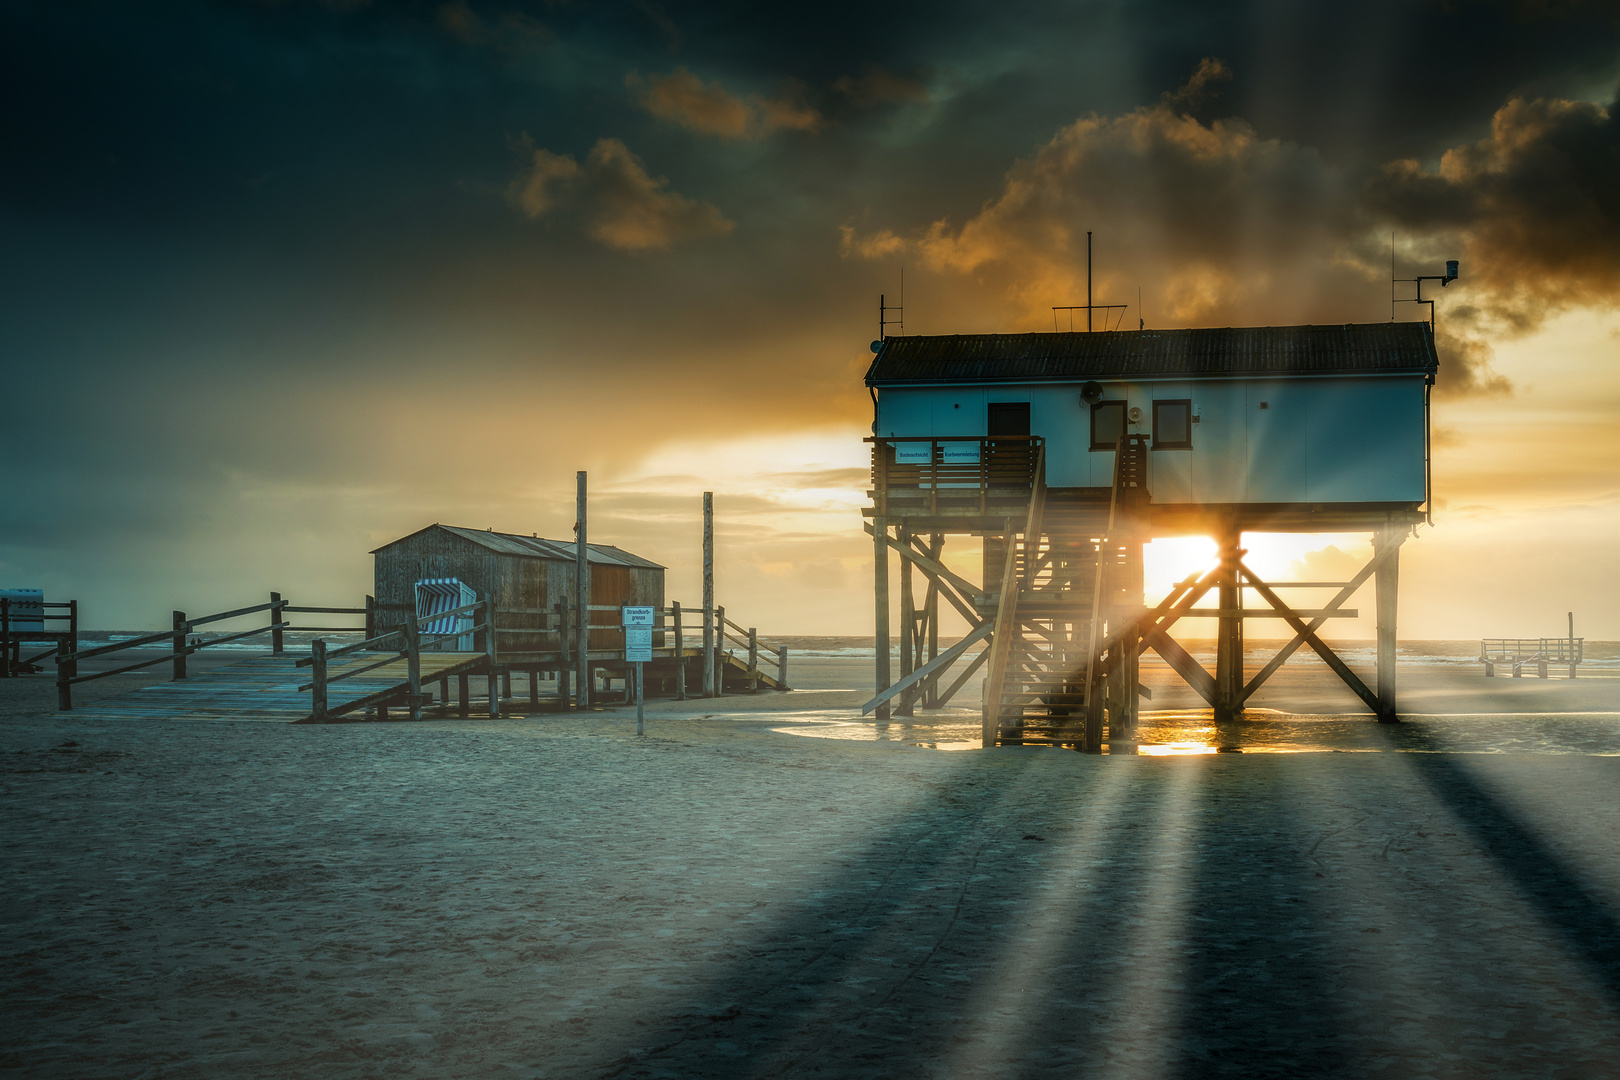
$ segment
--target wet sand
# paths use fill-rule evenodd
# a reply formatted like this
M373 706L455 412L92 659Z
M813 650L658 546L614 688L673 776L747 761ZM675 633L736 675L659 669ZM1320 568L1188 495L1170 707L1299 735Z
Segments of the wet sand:
M888 741L788 737L771 730L854 713L869 669L860 661L799 661L795 693L653 705L638 739L631 709L479 721L319 727L98 722L37 712L41 680L0 685L0 811L6 852L0 1063L21 1076L61 1077L1362 1076L1612 1077L1620 1046L1620 758L1583 753L1336 753L1094 757L1035 748L946 754ZM1493 713L1499 720L1616 709L1620 680L1494 680L1448 671L1402 674L1408 711ZM1394 731L1382 750L1448 750L1445 730L1421 719ZM1302 670L1294 693L1341 701L1323 676Z

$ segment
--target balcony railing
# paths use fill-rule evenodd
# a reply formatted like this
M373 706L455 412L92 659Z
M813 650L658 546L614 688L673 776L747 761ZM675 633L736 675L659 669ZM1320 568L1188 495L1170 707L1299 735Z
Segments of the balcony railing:
M1040 436L899 437L891 436L865 439L873 445L872 492L877 515L953 512L986 513L1004 503L1023 507L1036 480L1043 440Z

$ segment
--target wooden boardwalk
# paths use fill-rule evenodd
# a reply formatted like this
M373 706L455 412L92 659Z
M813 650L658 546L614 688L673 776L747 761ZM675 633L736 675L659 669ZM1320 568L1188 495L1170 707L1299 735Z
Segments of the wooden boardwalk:
M74 715L98 719L247 721L293 723L309 721L312 706L311 691L298 689L310 681L310 669L296 667L297 654L253 656L185 679L154 684L74 710ZM331 685L333 708L347 708L350 702L358 709L381 702L402 701L407 691L405 659L395 661ZM487 657L480 653L429 653L421 653L421 680L424 686L440 679L486 669ZM379 659L378 654L356 654L330 666L329 680ZM363 713L356 711L333 717L337 723L363 719Z

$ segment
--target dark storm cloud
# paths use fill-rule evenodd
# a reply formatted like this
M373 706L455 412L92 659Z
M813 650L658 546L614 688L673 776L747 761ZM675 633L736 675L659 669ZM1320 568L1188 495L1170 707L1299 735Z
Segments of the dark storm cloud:
M1481 327L1557 294L1598 302L1613 285L1613 123L1591 104L1620 80L1613 3L1380 0L1359 4L1146 2L761 5L638 0L598 4L509 0L175 0L169 4L0 0L0 314L10 418L0 437L8 484L0 541L27 532L29 565L71 535L84 562L128 534L146 543L170 522L231 521L274 496L272 523L342 521L363 534L488 506L546 487L533 477L638 460L659 442L858 425L870 406L859 381L878 291L893 294L898 260L908 260L910 329L941 333L1037 324L1082 291L1084 230L1098 230L1099 289L1125 300L1143 283L1150 323L1387 318L1387 229L1401 230L1402 273L1458 253L1468 261L1441 323L1476 335L1443 340L1448 384L1471 393L1494 388ZM1515 295L1506 265L1533 268L1538 281Z
M1392 163L1369 184L1369 200L1380 213L1404 227L1435 234L1463 247L1464 256L1497 301L1489 313L1517 328L1533 325L1548 312L1595 303L1610 304L1620 295L1620 123L1614 115L1615 105L1544 98L1511 101L1495 113L1489 137L1448 150L1433 170L1412 159Z

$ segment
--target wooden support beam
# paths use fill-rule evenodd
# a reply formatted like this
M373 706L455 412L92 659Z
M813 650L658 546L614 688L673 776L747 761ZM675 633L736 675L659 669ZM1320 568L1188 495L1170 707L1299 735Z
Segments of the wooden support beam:
M988 657L988 650L981 650L964 670L937 699L935 707L942 707L950 701L985 663Z
M951 571L924 550L919 550L918 542L913 538L909 546L903 546L891 538L890 543L900 555L908 559L926 574L950 583L954 587L965 597L970 600L986 596L985 590L978 587ZM867 522L862 525L869 535L875 535L873 522Z
M1144 645L1153 649L1186 681L1188 685L1213 707L1215 703L1216 689L1215 679L1177 642L1166 633L1156 627L1150 627L1143 632L1142 640Z
M1374 558L1325 606L1324 611L1329 612L1339 609L1377 570L1387 558L1392 557L1398 546L1393 546L1374 553ZM1247 683L1242 692L1242 697L1245 701L1259 689L1305 641L1305 634L1296 631L1295 637ZM1306 629L1311 633L1318 631L1327 619L1325 614L1312 621Z
M1378 698L1316 634L1314 629L1287 608L1281 599L1240 562L1238 566L1244 576L1256 586L1256 591L1274 608L1281 612L1289 623L1304 640L1382 722L1385 718L1383 706ZM1391 716L1387 722L1394 722L1395 718Z
M881 691L872 699L862 706L863 715L881 707L888 701L905 692L915 685L947 668L977 643L990 636L992 628L987 624L976 628L955 645L946 650L936 658Z

